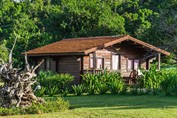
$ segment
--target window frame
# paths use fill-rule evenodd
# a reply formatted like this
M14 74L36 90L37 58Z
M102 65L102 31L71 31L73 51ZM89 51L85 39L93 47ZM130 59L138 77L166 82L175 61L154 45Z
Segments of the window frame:
M105 62L105 60L104 57L96 57L96 69L104 69L105 63L104 62ZM91 56L89 56L89 67L90 69L94 69L94 65L93 65L93 56L91 57ZM99 68L97 67L98 59L101 59L102 62L102 65L101 68ZM92 60L92 61L91 61ZM92 63L91 63L92 62Z
M112 53L111 58L111 70L115 70L116 72L116 69L113 69L113 55L117 55L118 57L117 70L120 70L121 68L121 55L116 53Z
M140 68L140 60L135 58L136 59L132 58L127 58L127 66L127 71L137 70L138 68L139 66ZM135 69L135 60L138 60L138 64L137 69ZM128 67L130 66L128 64L130 63L128 61L131 60L132 60L131 65L132 63L131 68L130 70Z

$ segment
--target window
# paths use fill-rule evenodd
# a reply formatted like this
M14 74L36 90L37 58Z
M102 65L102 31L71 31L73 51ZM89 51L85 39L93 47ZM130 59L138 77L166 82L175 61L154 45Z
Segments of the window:
M133 68L133 59L128 59L128 70L132 70Z
M139 60L134 60L134 69L137 70L139 66Z
M139 60L135 59L128 59L128 65L127 69L130 70L137 70L139 66Z
M120 62L119 57L121 56L117 55L113 54L115 55L112 55L112 70L116 70L120 69L120 63L119 60Z
M96 66L97 64L96 68L99 69L104 69L104 58L97 58Z
M101 58L97 57L96 60L96 69L104 69L104 58ZM94 68L93 63L93 57L90 57L90 68Z

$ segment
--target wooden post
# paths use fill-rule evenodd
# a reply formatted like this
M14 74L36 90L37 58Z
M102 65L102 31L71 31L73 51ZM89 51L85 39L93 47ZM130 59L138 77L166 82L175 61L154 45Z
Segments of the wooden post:
M149 70L150 66L150 62L149 59L146 59L146 70Z
M161 59L161 53L158 53L158 70L162 69L160 67L162 66L160 65Z
M93 73L95 73L96 67L96 52L93 52Z
M84 57L82 55L80 62L80 75L83 75L84 73ZM82 76L80 76L80 84L82 81Z
M122 62L121 58L121 54L119 54L119 59L118 66L119 64L118 69L119 70L121 70L121 60Z

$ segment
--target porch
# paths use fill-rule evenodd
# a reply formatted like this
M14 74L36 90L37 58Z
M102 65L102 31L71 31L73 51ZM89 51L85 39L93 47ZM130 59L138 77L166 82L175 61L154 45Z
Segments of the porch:
M82 70L83 68L83 72L80 72L83 74L87 72L90 73L99 73L103 71L105 69L110 72L113 71L117 71L121 73L121 75L127 83L129 80L133 80L135 77L135 73L132 73L140 68L143 68L147 70L150 68L150 64L152 61L156 61L158 63L157 70L160 70L161 57L161 53L158 52L153 50L148 50L150 49L146 47L132 41L127 40L127 41L122 42L113 44L107 47L102 49L98 49L92 52L87 55L82 57L81 68Z

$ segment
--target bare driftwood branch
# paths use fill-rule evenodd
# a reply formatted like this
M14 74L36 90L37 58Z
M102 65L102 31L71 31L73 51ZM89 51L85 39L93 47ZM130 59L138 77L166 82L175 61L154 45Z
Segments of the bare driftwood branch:
M14 41L14 43L11 50L10 49L9 58L9 64L11 65L9 65L11 69L12 67L12 55L14 48L16 44L17 39L17 35Z
M9 59L9 60L6 64L3 60L2 63L1 65L0 63L0 78L1 76L3 83L4 81L4 85L0 87L0 97L2 100L2 102L0 104L1 107L9 107L13 106L18 107L25 107L30 105L34 102L44 103L44 100L35 96L33 92L32 85L34 85L37 81L37 80L33 78L36 77L35 71L43 62L42 60L38 65L34 67L29 65L27 57L27 55L25 55L25 68L26 69L22 70L18 68L14 68L13 65L12 54L16 43L17 37L16 36L12 49L10 50Z

